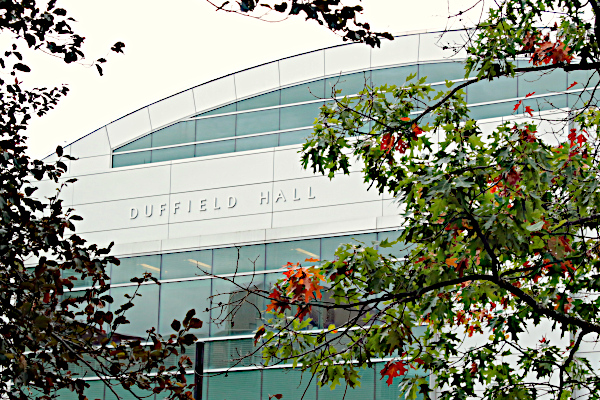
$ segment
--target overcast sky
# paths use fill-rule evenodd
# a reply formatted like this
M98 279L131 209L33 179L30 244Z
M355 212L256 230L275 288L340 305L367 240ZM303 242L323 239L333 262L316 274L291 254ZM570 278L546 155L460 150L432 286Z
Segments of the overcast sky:
M306 22L300 17L293 17L281 22L266 22L247 17L216 10L204 0L58 0L57 6L65 8L77 21L73 29L86 38L84 51L90 60L108 55L108 63L104 64L104 76L100 77L96 70L82 65L66 65L59 60L44 54L35 55L30 61L32 72L23 77L27 84L49 86L69 84L70 92L51 113L41 118L34 118L28 131L29 154L35 157L42 157L52 152L57 144L67 144L132 111L180 91L229 73L269 61L307 51L343 43L341 38L314 22ZM365 9L364 18L376 29L397 33L426 29L445 29L449 12L455 12L461 4L454 2L452 11L445 0L367 0L362 2ZM124 56L109 52L110 45L121 40L126 44ZM464 21L453 20L450 27L459 28Z

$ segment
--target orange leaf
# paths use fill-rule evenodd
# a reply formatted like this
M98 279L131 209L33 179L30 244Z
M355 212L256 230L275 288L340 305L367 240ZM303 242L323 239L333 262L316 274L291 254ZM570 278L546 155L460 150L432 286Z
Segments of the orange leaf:
M405 375L408 370L405 366L404 362L400 361L393 362L389 361L380 372L381 376L380 381L384 376L388 376L386 382L390 387L393 382L393 378Z
M319 262L320 260L316 258L309 258L305 259L305 262Z
M447 258L446 261L445 261L448 266L455 267L457 266L457 262L458 258Z
M410 121L410 118L406 117L401 117L400 120L405 121Z

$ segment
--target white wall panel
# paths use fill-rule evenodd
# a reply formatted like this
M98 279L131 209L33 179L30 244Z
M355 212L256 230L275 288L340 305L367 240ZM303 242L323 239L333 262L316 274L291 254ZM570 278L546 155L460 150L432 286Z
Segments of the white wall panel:
M419 45L419 35L408 35L410 36L396 37L393 41L383 40L380 48L373 48L371 51L371 67L374 68L398 64L411 63L416 63L418 59Z
M82 234L80 236L92 243L96 243L100 246L106 247L111 242L119 243L153 241L158 240L162 238L167 237L168 227L167 225L158 225L154 226L117 230L97 232L93 232Z
M193 89L196 111L202 111L228 102L235 101L236 97L234 77L232 76L229 76L204 84Z
M449 59L460 59L466 56L464 50L455 55L455 52L450 48L444 50L443 46L458 46L465 43L465 39L461 36L461 32L447 32L443 34L437 32L435 33L425 33L420 35L419 56L419 62Z
M250 69L234 74L235 79L236 93L238 99L244 98L262 92L277 88L279 85L279 71L277 62L273 62L259 67Z
M153 129L155 129L185 117L192 115L195 111L194 97L191 89L160 101L149 106L149 110L150 118Z
M403 222L403 218L398 215L391 215L387 216L377 217L376 226L377 229L382 229L397 228L401 226Z
M375 224L375 218L381 215L381 201L372 201L363 203L356 203L341 205L288 211L276 212L273 213L273 228L291 226L321 223L328 223L336 221L342 221L354 219L358 219L373 218Z
M280 84L284 86L299 82L317 79L323 77L325 69L324 62L324 50L313 52L290 58L279 61L280 77Z
M31 186L37 187L39 189L33 193L32 197L42 199L55 196L61 184L64 180L59 181L59 183L49 180L36 181L33 177L31 180ZM59 198L63 200L63 205L68 206L72 205L74 183L66 184L60 191L60 195Z
M96 203L76 205L76 211L83 217L83 221L77 221L75 224L78 232L88 232L125 229L150 226L154 225L167 224L169 219L169 199L168 195L113 201L107 201L100 204ZM129 242L136 242L135 238L130 238ZM161 205L165 205L164 206L161 213Z
M277 181L283 180L314 177L315 176L311 169L305 170L302 166L300 160L302 156L298 153L299 149L297 146L296 148L283 150L275 150L274 155L274 180Z
M243 155L235 155L207 160L197 160L179 163L172 165L172 174L171 193L175 193L241 185L256 183L271 182L273 175L273 151Z
M161 240L154 240L152 241L135 242L124 244L116 244L113 248L111 255L120 256L127 256L140 254L157 253L161 251Z
M404 212L405 208L406 207L401 207L395 199L384 199L382 205L382 215L385 216L395 216L400 214Z
M93 132L88 135L83 137L75 142L70 146L71 150L71 155L78 158L82 158L103 155L107 155L111 153L110 144L109 144L107 132L105 127Z
M259 230L253 230L232 232L217 234L213 234L203 235L200 239L200 246L205 247L210 247L239 245L249 243L260 242L265 241L266 236L264 228Z
M298 226L289 226L270 229L266 230L266 240L271 241L276 241L286 239L310 236L324 236L345 233L350 233L376 229L376 222L375 218L354 219L348 219L323 223L324 222Z
M351 44L353 45L348 45L331 48L325 50L325 75L336 75L342 73L370 68L370 47L362 44Z
M197 249L200 245L200 238L199 234L194 236L183 237L179 238L163 239L161 243L161 251L166 252L184 249Z
M274 212L280 211L328 206L338 204L344 204L380 200L380 197L376 190L372 189L367 192L367 187L362 181L363 179L361 174L356 173L342 176L337 177L332 180L324 176L319 176L298 180L291 180L276 182L273 186L272 199ZM360 214L353 217L360 217Z
M108 154L104 155L96 156L92 157L80 158L76 160L72 160L70 164L69 173L70 176L75 176L84 175L101 172L106 172L111 170L111 156Z
M229 218L235 216L268 213L272 212L272 202L266 199L267 194L272 188L271 183L258 184L206 190L173 194L170 197L169 222L177 223L201 220ZM253 229L249 225L242 230ZM261 202L261 192L265 197Z
M74 190L74 204L80 204L102 202L120 199L143 197L169 193L170 165L164 165L162 166L144 166L144 167L86 176L80 178Z
M271 223L271 215L267 213L254 215L196 221L174 224L170 224L169 229L169 238L185 237L191 235L207 235L233 232L246 230L250 227L257 229L265 229L269 227Z
M118 147L126 142L136 138L146 133L150 132L151 128L150 120L147 108L144 108L111 123L106 127L111 146L114 148Z

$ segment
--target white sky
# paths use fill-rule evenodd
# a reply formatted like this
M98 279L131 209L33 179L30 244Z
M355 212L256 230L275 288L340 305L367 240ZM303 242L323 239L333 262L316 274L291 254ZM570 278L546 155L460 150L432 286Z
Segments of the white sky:
M66 65L61 61L45 54L30 55L29 63L33 72L19 76L27 85L51 86L67 83L71 91L52 112L41 118L34 118L27 132L30 156L41 157L53 152L57 144L67 144L132 111L158 100L211 79L265 62L307 51L342 43L342 39L313 21L305 22L303 17L292 17L282 22L272 23L221 11L217 12L204 0L158 1L154 0L59 0L57 6L65 8L78 21L72 25L77 32L86 38L84 51L91 60L108 55L108 61L104 66L104 76L100 77L95 69L79 65ZM448 5L445 0L366 0L361 3L365 7L364 20L371 23L372 28L396 33L426 29L444 29L447 23ZM119 40L126 44L124 55L108 52L109 48ZM462 21L453 21L451 28L461 28ZM453 0L454 11L461 4ZM460 0L464 8L466 0Z

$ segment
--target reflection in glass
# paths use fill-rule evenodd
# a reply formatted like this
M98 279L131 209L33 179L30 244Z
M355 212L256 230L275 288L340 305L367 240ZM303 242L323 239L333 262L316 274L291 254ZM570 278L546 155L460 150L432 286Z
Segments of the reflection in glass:
M398 67L375 70L371 71L373 86L376 87L381 86L386 84L391 85L401 86L406 83L406 79L409 75L414 74L416 79L416 74L418 70L417 65L412 66Z
M542 72L532 72L524 73L518 77L518 93L519 97L525 96L529 93L535 92L537 95L542 94L562 91L566 90L567 84L567 74L561 69L557 69L550 72L546 71ZM525 61L520 61L518 64L519 67L525 67L532 65Z
M175 318L180 322L184 319L188 310L195 309L196 315L204 324L201 328L189 331L199 337L207 337L209 333L209 313L205 311L210 308L211 279L203 279L203 280L163 283L160 287L160 312L159 333L165 335L174 333L171 324Z
M512 78L502 77L503 78L498 78L491 81L483 80L469 86L468 86L467 91L468 95L467 100L469 104L479 103L512 98L517 98L517 80Z
M136 296L133 300L134 307L126 311L124 315L131 323L119 326L116 332L123 335L133 336L141 338L147 338L146 330L157 326L158 322L159 292L159 285L151 284L140 286L138 292L141 296ZM126 294L132 297L138 286L128 286L126 287L111 287L110 293L114 300L114 303L110 305L110 311L114 312L129 300L123 296Z
M198 251L165 254L162 256L161 279L168 279L185 278L199 276L206 276L204 272L213 274L212 265L212 250L202 250Z
M262 297L252 292L264 290L264 275L246 276L231 278L232 282L221 279L213 279L212 295L211 328L211 336L221 336L247 334L251 333L258 328L261 324L260 314L264 307L264 302Z
M446 80L455 80L464 78L465 72L465 64L461 62L435 62L437 63L423 64L419 65L419 78L427 76L427 83L443 82Z
M323 260L327 260L331 261L334 260L334 254L336 250L340 245L345 244L352 244L364 246L373 246L372 242L377 240L377 233L370 233L366 234L362 234L343 236L337 237L321 238L321 257Z
M269 400L269 394L283 394L282 399L297 400L301 400L303 394L306 390L303 400L315 400L317 387L315 378L311 381L310 373L303 374L298 370L285 368L287 369L267 369L263 371L263 393L262 400ZM328 387L320 389L329 391ZM329 397L324 396L321 398L329 399ZM310 381L310 385L307 391L306 389ZM367 399L370 397L365 397L362 399Z
M159 278L160 276L160 255L150 255L146 256L134 257L120 259L120 265L113 265L111 269L111 281L113 284L120 283L129 283L132 277L141 277L145 273L151 273L154 277Z
M143 151L134 153L113 155L113 168L115 168L141 164L150 163L151 159L151 151Z
M313 82L307 83L286 88L281 90L281 104L289 104L310 101L324 98L325 94L325 84L324 80L319 80Z
M281 108L281 129L284 130L297 128L311 126L315 123L315 118L319 115L321 106L324 103L319 102L296 106Z
M227 340L211 341L206 343L204 352L205 356L205 365L210 369L216 369L257 365L261 363L261 353L250 355L255 349L253 339L235 339L233 340Z
M220 275L225 274L239 273L259 271L263 271L265 267L265 244L258 245L224 248L214 250L214 274Z
M267 256L266 260L267 262L266 269L276 269L283 268L288 262L295 263L300 262L303 266L312 265L316 263L305 262L305 259L320 259L320 239L311 239L307 240L273 243L267 244Z
M242 371L230 372L226 374L214 376L208 379L208 400L258 400L260 399L261 385L261 370L256 371Z

